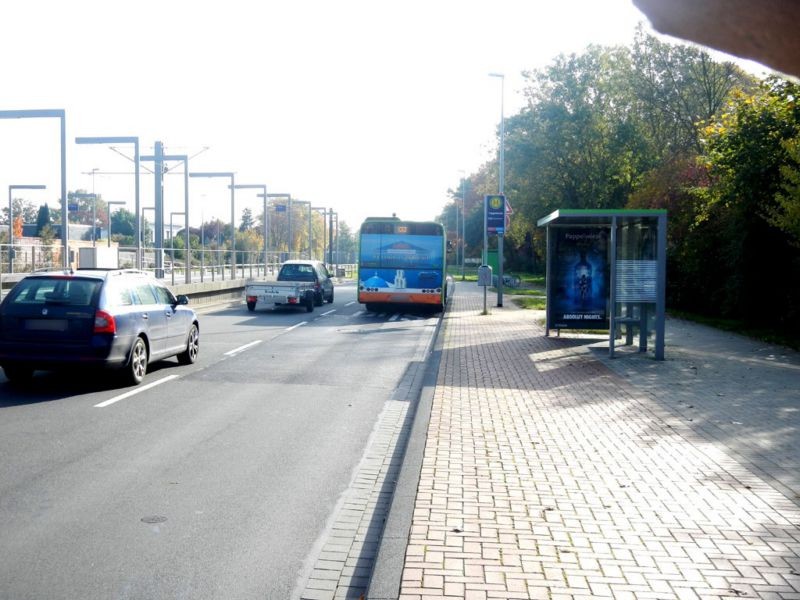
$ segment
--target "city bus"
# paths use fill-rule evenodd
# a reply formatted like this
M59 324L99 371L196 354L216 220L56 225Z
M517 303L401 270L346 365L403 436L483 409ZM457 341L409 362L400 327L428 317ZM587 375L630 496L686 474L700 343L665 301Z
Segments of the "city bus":
M435 222L418 222L402 220L396 217L369 217L361 226L359 240L358 273L358 302L364 304L368 310L379 310L382 305L399 305L426 306L440 310L446 305L449 284L452 288L452 279L448 280L446 276L446 238L443 226Z

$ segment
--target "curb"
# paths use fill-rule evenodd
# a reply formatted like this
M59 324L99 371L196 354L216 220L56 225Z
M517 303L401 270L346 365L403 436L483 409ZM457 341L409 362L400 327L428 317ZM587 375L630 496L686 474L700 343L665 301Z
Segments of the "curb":
M381 538L366 593L363 597L366 600L396 600L399 596L406 551L408 544L417 492L427 438L434 393L438 377L443 343L440 334L447 307L438 322L434 338L433 350L424 373L419 399L416 403L413 424L406 446L402 464Z

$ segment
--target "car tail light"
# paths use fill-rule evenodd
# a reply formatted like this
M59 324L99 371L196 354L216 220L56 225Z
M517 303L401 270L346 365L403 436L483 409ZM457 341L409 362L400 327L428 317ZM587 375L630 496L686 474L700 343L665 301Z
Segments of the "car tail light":
M95 314L94 327L94 333L109 333L116 334L116 325L114 317L105 311L97 310Z
M297 304L298 302L298 298L296 297L288 297L287 299L289 304Z
M246 298L246 302L257 302L257 296L247 296Z

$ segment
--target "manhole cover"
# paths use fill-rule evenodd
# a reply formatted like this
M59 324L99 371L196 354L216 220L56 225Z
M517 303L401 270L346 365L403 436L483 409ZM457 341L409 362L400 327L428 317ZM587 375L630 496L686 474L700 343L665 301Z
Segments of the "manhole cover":
M149 524L156 524L165 522L168 518L164 516L146 516L141 519L142 522Z

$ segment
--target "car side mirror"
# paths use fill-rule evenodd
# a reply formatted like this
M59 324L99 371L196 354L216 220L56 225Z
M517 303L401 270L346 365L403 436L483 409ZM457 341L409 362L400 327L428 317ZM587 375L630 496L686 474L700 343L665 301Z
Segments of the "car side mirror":
M188 296L182 294L177 296L177 305L187 305L189 304L189 300Z

